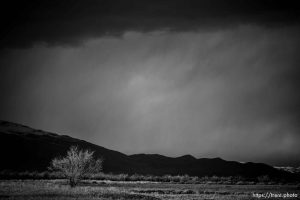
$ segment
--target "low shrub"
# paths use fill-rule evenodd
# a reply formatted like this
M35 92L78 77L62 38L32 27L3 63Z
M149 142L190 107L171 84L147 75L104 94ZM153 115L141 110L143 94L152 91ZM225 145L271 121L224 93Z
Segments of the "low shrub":
M287 180L277 179L272 179L268 176L262 176L255 178L233 177L235 176L221 177L215 176L209 177L207 176L201 177L185 175L165 175L161 176L147 175L131 174L133 175L125 174L115 174L99 172L101 173L86 175L82 179L91 180L97 180L124 181L139 181L158 182L162 182L180 184L211 184L234 185L256 185L254 184L263 185L288 184L288 183L298 185L300 181L296 182L288 182ZM46 171L42 172L32 171L17 172L6 170L0 172L0 179L64 179L64 175L59 172L52 172Z

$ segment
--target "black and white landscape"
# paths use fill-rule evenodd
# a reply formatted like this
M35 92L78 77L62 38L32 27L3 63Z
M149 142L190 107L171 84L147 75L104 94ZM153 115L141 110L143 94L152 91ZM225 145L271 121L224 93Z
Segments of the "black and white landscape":
M269 198L278 198L286 193L299 195L300 137L299 53L300 49L300 8L296 1L254 0L77 0L26 1L3 1L0 8L0 157L0 198L15 199L38 198L69 199L231 199L255 199L265 194L279 194ZM89 175L76 177L76 187L69 188L66 174L56 171L59 159L63 159L72 146L76 147L82 159L90 153L101 160L101 170L90 170L97 165L90 164ZM299 198L285 195L286 198Z

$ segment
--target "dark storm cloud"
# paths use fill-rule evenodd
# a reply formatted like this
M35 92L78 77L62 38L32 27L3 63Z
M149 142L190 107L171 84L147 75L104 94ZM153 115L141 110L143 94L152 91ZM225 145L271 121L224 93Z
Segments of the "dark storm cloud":
M126 32L122 39L111 37L91 39L79 46L56 46L36 45L32 48L10 49L0 56L0 66L6 66L5 70L0 68L1 77L0 82L1 97L0 102L0 118L29 125L37 128L77 137L105 147L127 153L159 153L171 156L179 156L185 154L192 154L197 157L220 157L231 160L263 162L279 165L296 165L300 164L299 105L299 60L300 32L298 26L288 26L271 29L257 25L242 25L235 28L205 32L154 32L148 33Z
M241 24L256 24L271 27L285 26L289 24L299 24L299 7L296 1L289 1L283 0L279 1L267 0L230 0L226 1L218 0L154 0L150 1L132 0L79 0L75 1L71 0L55 0L47 1L29 0L27 1L15 0L13 1L7 1L1 4L1 47L28 47L37 42L44 43L51 45L76 45L90 38L95 38L103 36L120 36L127 31L139 31L143 32L159 30L180 31L194 31L200 28L203 30L231 27Z

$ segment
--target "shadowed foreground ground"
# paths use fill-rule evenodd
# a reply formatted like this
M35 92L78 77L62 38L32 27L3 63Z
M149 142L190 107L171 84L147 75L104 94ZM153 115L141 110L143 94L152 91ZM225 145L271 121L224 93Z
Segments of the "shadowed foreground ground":
M221 185L199 184L183 184L161 183L139 182L123 182L101 181L88 181L84 182L75 188L70 188L64 180L2 180L0 183L0 199L16 199L20 200L25 199L30 199L34 200L43 199L51 200L58 199L94 199L115 200L119 199L140 200L152 200L161 199L172 200L187 199L191 200L196 199L218 199L223 200L228 199L259 199L254 197L253 198L253 193L265 194L268 193L279 194L294 193L298 195L298 198L285 198L288 199L299 199L300 191L299 186L293 185ZM271 199L284 199L282 198L268 198Z

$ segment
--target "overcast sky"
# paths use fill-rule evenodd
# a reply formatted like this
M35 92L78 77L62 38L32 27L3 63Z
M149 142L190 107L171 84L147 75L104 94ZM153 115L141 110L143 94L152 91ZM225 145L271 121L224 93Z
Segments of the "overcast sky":
M0 119L20 123L41 129L78 138L128 154L143 153L157 153L169 156L178 156L190 154L196 157L220 157L227 160L262 162L274 165L300 165L300 98L299 93L300 79L299 75L300 29L299 7L288 1L257 0L249 1L231 0L227 1L207 0L200 1L192 0L140 1L136 0L122 1L113 0L109 1L56 1L42 2L30 1L8 3L2 8L11 12L1 14L3 30L0 34Z

